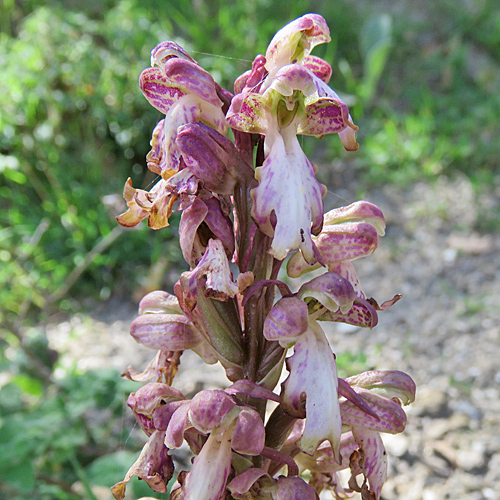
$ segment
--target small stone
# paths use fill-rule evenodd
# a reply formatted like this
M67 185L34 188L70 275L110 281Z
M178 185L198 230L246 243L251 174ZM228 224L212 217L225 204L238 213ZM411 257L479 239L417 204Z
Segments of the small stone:
M486 448L483 442L475 441L470 448L466 449L462 449L457 452L457 466L462 469L468 472L481 469L486 465Z
M422 416L427 415L436 417L441 416L445 416L447 412L448 395L440 389L427 386L425 387L419 388L413 410L415 414Z
M409 446L409 442L408 437L403 434L398 434L392 435L388 434L383 436L383 441L389 455L396 457L401 457L407 453Z

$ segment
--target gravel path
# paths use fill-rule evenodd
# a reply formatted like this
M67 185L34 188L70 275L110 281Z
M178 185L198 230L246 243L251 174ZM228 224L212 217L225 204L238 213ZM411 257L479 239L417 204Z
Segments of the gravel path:
M492 186L490 194L477 196L467 178L460 177L452 181L441 179L433 186L418 183L407 189L383 189L365 194L364 198L377 204L386 216L388 230L374 255L355 264L366 294L375 297L380 303L398 293L403 293L403 299L390 309L380 313L378 325L372 332L339 324L326 325L327 333L340 362L343 356L351 356L362 368L399 369L411 374L417 384L417 402L408 410L409 420L405 434L384 438L391 457L389 479L383 491L384 500L429 500L500 500L500 258L500 230L477 233L500 207L500 186ZM92 315L77 315L71 321L50 324L48 330L51 346L65 353L62 362L88 369L112 366L121 371L129 364L140 369L153 354L136 344L128 334L128 327L135 313L127 304L112 304ZM221 368L211 366L201 381L200 364L195 354L185 353L175 386L186 393L225 384ZM346 204L355 200L353 192L334 187L325 204Z

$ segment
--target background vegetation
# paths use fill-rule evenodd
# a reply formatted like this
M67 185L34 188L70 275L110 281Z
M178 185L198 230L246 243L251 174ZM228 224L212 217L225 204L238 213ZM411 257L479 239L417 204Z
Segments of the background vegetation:
M180 262L175 226L155 233L144 226L128 231L117 228L114 216L125 208L120 195L127 176L145 188L154 180L144 167L151 131L160 116L144 99L137 85L138 74L149 64L149 51L160 41L171 38L182 44L222 85L229 88L233 79L247 69L255 54L263 52L276 29L306 12L318 12L326 18L332 32L332 43L314 52L332 63L334 74L332 84L350 104L353 118L360 127L360 152L347 157L336 138L326 138L314 151L306 139L303 145L314 161L329 164L335 157L348 164L359 185L435 181L437 177L461 172L473 180L478 196L500 180L500 125L500 6L496 0L445 0L426 2L353 0L263 0L245 1L193 0L184 2L153 0L52 0L4 0L0 7L0 367L0 499L94 499L91 486L113 484L131 462L130 450L137 445L120 434L124 395L133 390L113 372L91 373L68 371L56 377L57 355L49 348L42 324L58 310L68 314L114 296L126 300L145 289L159 287L170 264ZM477 230L487 230L498 224L499 213L487 213ZM80 491L70 487L77 481L83 486ZM135 485L134 495L141 496L140 485Z

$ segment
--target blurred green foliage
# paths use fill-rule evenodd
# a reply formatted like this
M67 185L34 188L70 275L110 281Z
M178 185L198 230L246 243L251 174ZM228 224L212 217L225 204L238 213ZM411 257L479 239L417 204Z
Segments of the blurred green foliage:
M105 491L124 476L130 466L136 459L143 442L136 437L130 439L129 430L133 425L131 416L126 412L127 422L123 421L125 413L124 402L128 394L137 388L136 384L121 379L115 370L105 370L83 373L73 370L60 379L54 379L48 389L44 390L40 380L35 377L18 371L0 390L0 497L12 500L77 500L82 498L95 499L90 487L102 486ZM147 492L133 481L131 488L136 498Z
M360 126L358 154L344 153L337 137L302 144L315 161L329 163L334 157L348 162L360 183L407 183L462 171L475 181L479 192L499 178L500 48L500 4L495 0L443 0L425 3L336 0L173 1L153 0L4 0L0 5L0 297L0 369L12 373L0 383L0 497L16 499L94 499L89 487L117 482L133 461L120 435L123 399L131 388L114 373L69 373L56 381L57 355L49 350L43 331L29 329L57 309L69 311L115 295L131 296L137 289L160 286L168 264L181 263L175 226L154 233L144 225L131 230L116 229L115 215L126 206L120 197L124 182L131 175L135 187L148 187L155 179L144 167L151 131L161 116L146 102L137 86L138 74L149 65L149 51L160 41L171 38L182 44L223 86L231 89L231 82L249 67L256 53L262 53L277 29L305 12L319 12L331 27L332 43L317 48L314 53L330 61L334 70L331 84L349 104L355 123ZM347 374L367 360L355 352L342 369ZM80 493L70 487L77 481L84 486ZM147 495L134 485L135 498Z

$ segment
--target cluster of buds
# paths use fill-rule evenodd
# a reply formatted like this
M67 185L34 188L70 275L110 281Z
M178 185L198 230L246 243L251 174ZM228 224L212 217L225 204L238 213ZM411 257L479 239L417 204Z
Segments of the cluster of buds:
M320 323L330 320L372 329L378 322L378 312L391 306L399 296L380 304L365 296L352 262L373 252L385 230L384 214L373 204L362 201L324 213L322 200L327 189L315 179L316 169L303 152L296 135L338 134L346 150L357 150L356 131L347 107L328 85L332 70L327 62L310 54L314 46L331 40L323 17L309 13L279 30L264 55L256 56L251 68L235 81L234 94L222 88L184 49L172 42L161 42L152 52L151 67L142 72L139 85L148 101L166 116L154 129L147 167L160 178L149 192L133 188L129 178L123 191L129 209L117 218L120 224L131 227L146 219L153 229L167 227L172 210L182 211L179 230L181 251L191 270L182 273L172 294L160 290L144 296L130 331L137 342L158 352L144 372L126 371L127 378L148 383L129 396L128 403L149 440L124 479L111 488L116 499L123 500L127 483L134 475L146 481L155 492L170 493L170 499L202 500L239 499L317 499L320 492L327 488L339 499L361 492L363 499L379 499L387 473L387 457L380 433L402 433L407 417L401 407L414 401L416 387L410 376L398 371L369 371L346 379L338 378L335 356ZM190 399L172 386L183 350L192 349L208 364L222 363L230 385L225 390L203 390ZM175 471L171 452L186 441L194 455L190 471ZM324 273L306 281L294 293L283 279L285 273L293 279L323 267ZM289 372L278 394L274 392L284 368ZM344 469L351 471L344 485L337 474ZM225 136L231 127L233 141Z

